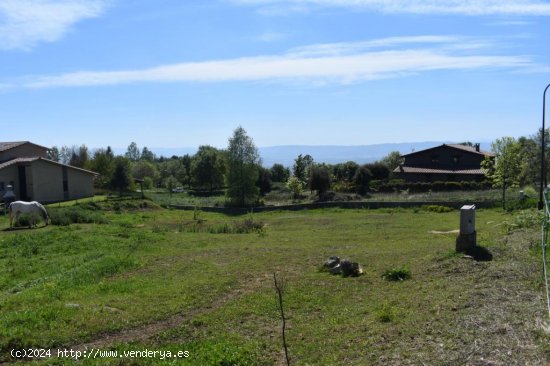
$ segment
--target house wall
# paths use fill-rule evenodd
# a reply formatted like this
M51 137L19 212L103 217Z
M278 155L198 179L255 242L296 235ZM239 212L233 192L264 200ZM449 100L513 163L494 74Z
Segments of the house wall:
M2 162L17 158L26 157L40 157L47 158L47 154L48 150L44 148L28 143L27 143L5 151L0 152L0 162Z
M33 184L32 199L41 202L51 202L64 200L62 174L62 166L60 165L53 164L43 161L38 160L32 163L32 170Z
M90 197L94 195L94 175L87 173L74 169L69 168L67 172L68 174L69 195L69 199L75 199L87 197Z
M482 161L484 160L484 156L448 147L442 147L435 149L418 153L410 156L406 156L404 165L409 166L430 168L439 169L479 169ZM458 162L454 162L454 157L458 157Z
M94 175L83 172L74 168L66 167L67 173L68 193L64 194L63 173L64 166L39 160L32 163L32 167L33 185L34 189L33 194L33 199L42 202L51 202L76 199L90 197L94 194L93 187Z

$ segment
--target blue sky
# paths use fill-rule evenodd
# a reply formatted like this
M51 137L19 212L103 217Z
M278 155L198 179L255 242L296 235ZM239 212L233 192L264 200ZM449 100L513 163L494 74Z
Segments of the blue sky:
M542 91L550 80L550 1L532 0L187 0L1 0L0 5L0 114L1 140L29 140L45 145L127 146L131 141L150 147L194 147L205 143L224 148L234 128L241 124L259 146L298 144L313 145L359 145L389 142L442 141L490 141L501 136L532 135L541 124Z

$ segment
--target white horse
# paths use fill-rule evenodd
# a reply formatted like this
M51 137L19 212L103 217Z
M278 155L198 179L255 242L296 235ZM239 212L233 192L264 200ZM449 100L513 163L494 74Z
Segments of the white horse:
M34 201L33 202L15 201L10 204L8 208L10 220L10 229L13 225L13 219L15 215L15 222L18 221L21 214L29 214L32 220L30 225L36 226L36 216L39 215L43 218L46 225L47 226L49 222L49 217L46 210L43 205L38 202Z

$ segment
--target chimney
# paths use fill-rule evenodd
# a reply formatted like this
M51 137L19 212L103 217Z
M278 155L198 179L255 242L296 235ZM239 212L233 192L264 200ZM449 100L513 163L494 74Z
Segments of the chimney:
M476 143L475 146L475 150L478 152L480 152L480 143Z

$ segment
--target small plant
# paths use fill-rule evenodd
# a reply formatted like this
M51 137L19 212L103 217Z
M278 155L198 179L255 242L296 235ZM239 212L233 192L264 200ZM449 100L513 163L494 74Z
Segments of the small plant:
M98 211L89 210L78 206L70 206L72 207L54 208L49 209L50 224L58 226L67 226L73 223L89 223L104 224L108 222L106 218Z
M510 233L516 230L534 227L536 227L542 224L544 216L543 212L536 210L523 210L518 213L513 215L511 219L504 222L504 226L509 234Z
M392 322L395 318L396 314L395 315L395 310L390 304L386 303L380 307L380 308L375 311L375 315L379 322L386 323Z
M201 216L202 214L202 210L197 206L195 206L194 209L193 216L193 220L200 224L201 223L204 221Z
M22 214L19 218L15 224L16 227L30 227L32 222L32 217L28 214Z
M404 267L397 267L385 271L382 275L382 279L383 278L388 281L403 281L411 278L411 273L409 269Z
M256 232L260 232L262 231L264 227L264 223L260 221L255 221L252 215L250 213L249 217L241 221L236 222L234 223L234 227L235 233L241 234L244 233Z
M443 213L451 212L454 210L450 207L438 205L427 205L423 207L424 209L425 210L430 212Z

